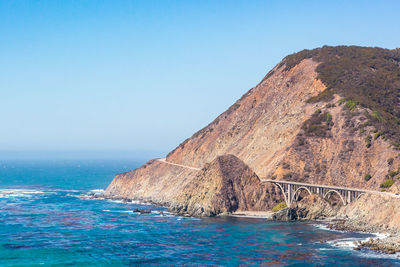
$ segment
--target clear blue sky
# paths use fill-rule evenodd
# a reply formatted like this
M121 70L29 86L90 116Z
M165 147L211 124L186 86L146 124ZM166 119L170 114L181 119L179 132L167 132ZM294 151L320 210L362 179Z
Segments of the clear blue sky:
M72 1L5 1L0 1L0 150L150 150L166 152L214 119L244 93L259 82L266 73L286 55L303 49L329 45L350 44L391 48L400 47L400 1L284 1Z

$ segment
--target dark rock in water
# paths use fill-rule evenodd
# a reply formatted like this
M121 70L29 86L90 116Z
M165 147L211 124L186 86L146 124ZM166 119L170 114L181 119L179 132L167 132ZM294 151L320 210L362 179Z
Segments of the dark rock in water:
M294 203L288 208L283 209L277 212L272 216L273 220L282 221L307 220L314 220L321 219L334 216L337 212L335 208L331 207L328 202L317 195L312 195L305 197L302 201Z
M7 249L22 249L31 248L30 246L18 244L3 244L3 247Z
M145 214L150 214L151 212L151 210L138 209L134 209L132 212L136 213Z
M272 219L276 221L292 221L297 220L298 217L295 210L291 208L285 208L273 214Z

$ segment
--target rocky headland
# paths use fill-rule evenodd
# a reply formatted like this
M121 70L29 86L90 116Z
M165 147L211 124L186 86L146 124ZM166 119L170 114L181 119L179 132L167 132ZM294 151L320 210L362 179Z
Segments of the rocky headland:
M340 46L305 50L287 57L270 71L257 86L251 89L226 111L205 127L183 142L166 156L165 160L151 160L139 168L116 176L104 192L102 197L144 201L168 206L171 211L188 216L212 216L269 211L285 200L279 188L269 183L262 183L260 179L282 180L391 192L391 196L382 194L365 194L351 204L342 207L333 199L323 199L316 195L302 196L303 200L274 213L273 220L330 220L332 228L356 231L387 232L392 237L363 244L363 246L388 252L398 251L400 222L400 199L392 196L400 191L400 50L350 46Z

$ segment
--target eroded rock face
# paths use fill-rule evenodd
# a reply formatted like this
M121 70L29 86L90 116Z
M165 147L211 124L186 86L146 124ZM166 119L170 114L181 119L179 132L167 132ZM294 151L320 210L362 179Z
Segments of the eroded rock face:
M372 232L379 232L385 229L400 229L400 198L394 198L390 196L371 194L365 194L360 197L358 201L352 203L340 209L338 215L343 217L350 218L347 224L349 228L354 227L354 230L360 230L368 225L371 229L366 230Z
M170 206L171 211L181 214L186 214L190 216L212 216L244 210L265 210L268 205L272 202L271 195L275 194L274 189L266 184L262 184L258 176L244 163L234 155L224 155L218 157L212 162L204 167L197 175L193 182L187 185L182 192L177 198L177 203Z

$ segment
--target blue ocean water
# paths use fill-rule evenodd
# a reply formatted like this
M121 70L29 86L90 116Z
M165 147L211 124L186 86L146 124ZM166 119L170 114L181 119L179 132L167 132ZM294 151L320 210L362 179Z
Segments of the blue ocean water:
M180 217L169 213L162 207L98 199L91 199L87 196L91 191L105 188L116 173L127 171L139 166L143 162L130 160L47 160L0 160L0 266L35 266L39 265L62 266L102 266L177 265L182 264L208 266L260 265L273 266L400 266L400 262L397 256L388 256L368 251L353 251L353 241L367 238L371 235L330 231L311 223L290 223L270 222L263 219L227 217L201 219ZM150 214L138 214L131 212L135 208L151 210Z

